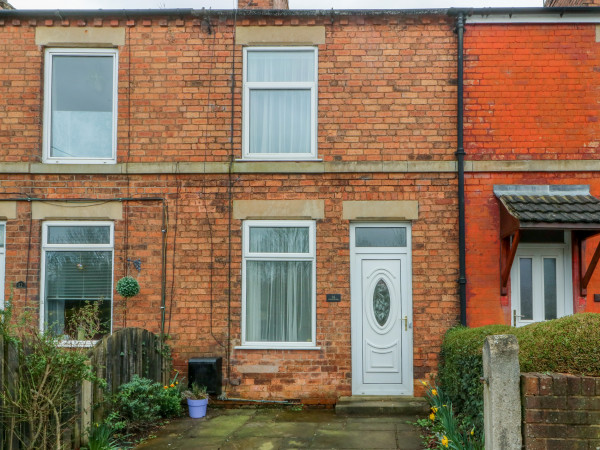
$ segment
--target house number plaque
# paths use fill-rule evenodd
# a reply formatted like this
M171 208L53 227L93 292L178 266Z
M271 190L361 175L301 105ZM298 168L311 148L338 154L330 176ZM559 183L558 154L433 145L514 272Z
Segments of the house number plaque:
M326 301L329 302L341 302L341 294L326 294Z

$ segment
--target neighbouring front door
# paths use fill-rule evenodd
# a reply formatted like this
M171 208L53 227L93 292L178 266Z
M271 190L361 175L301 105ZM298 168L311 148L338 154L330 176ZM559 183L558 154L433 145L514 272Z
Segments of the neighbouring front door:
M555 319L573 313L570 253L570 234L560 231L553 234L554 240L547 242L535 242L536 235L545 235L541 232L524 234L524 242L519 244L511 272L512 325L521 326L540 321Z
M352 363L353 395L413 395L412 365L412 330L410 250L410 226L406 224L351 224L351 287L352 331Z

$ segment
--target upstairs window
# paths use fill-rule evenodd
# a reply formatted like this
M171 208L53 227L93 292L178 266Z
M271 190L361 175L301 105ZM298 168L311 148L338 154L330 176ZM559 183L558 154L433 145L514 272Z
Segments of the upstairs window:
M69 163L114 163L116 159L117 87L117 50L105 49L46 49L45 82L44 137L44 162Z
M243 113L244 129L244 158L253 159L315 159L316 155L317 70L317 49L313 47L258 47L244 49L244 109Z

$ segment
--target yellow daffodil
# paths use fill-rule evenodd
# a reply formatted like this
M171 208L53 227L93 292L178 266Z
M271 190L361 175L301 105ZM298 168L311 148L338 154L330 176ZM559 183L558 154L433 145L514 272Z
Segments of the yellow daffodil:
M421 381L421 382L423 386L427 386L428 383L425 381Z
M431 393L433 396L437 396L437 391L436 389L432 389L431 392Z
M178 385L180 383L177 382L174 384Z
M448 447L449 440L448 439L448 438L445 436L444 435L441 441L441 443L444 447Z
M474 434L474 428L473 427L470 433L472 437Z
M429 419L432 421L434 421L435 417L435 415L436 414L432 413L429 415Z
M438 408L434 406L430 409L432 409L433 413L437 413L438 409Z

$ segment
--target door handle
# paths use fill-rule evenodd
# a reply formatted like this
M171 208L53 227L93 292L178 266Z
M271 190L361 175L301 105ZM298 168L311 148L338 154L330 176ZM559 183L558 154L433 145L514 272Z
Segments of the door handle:
M517 309L513 310L513 326L517 327L516 326L517 321L517 317L520 318L524 317L521 315L517 315L516 310Z
M408 331L408 318L406 314L403 319L400 320L404 321L405 329L405 331Z

